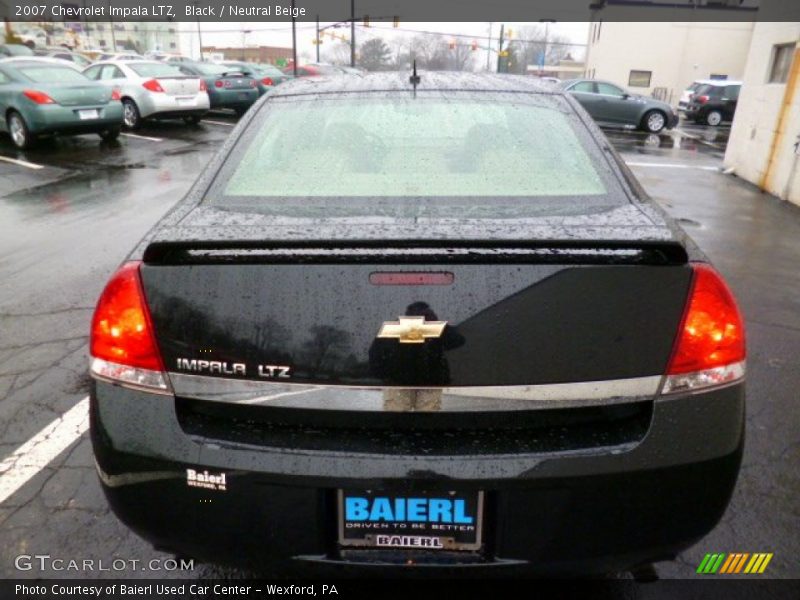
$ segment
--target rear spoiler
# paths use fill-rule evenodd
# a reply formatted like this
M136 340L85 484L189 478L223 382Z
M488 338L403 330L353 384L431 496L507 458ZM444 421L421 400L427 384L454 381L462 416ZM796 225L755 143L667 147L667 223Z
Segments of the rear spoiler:
M161 265L249 263L331 264L360 262L393 264L446 263L515 263L674 265L687 264L688 257L685 247L678 242L670 241L649 242L613 241L561 241L419 240L338 240L320 241L316 240L284 241L222 241L152 242L145 250L143 260L146 264Z

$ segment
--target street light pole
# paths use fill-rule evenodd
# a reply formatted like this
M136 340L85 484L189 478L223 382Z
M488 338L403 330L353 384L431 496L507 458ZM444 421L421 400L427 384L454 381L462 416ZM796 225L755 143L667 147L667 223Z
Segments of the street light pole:
M317 13L316 20L316 62L319 63L320 61L320 35L319 20L319 16Z
M489 28L487 42L487 49L486 53L487 59L487 64L486 69L488 73L491 68L491 54L492 36L492 32L493 22L489 22Z
M197 21L197 30L199 45L199 56L201 61L203 61L203 47L201 31L201 23L199 19ZM197 8L197 2L193 2L195 9ZM196 14L200 14L196 10Z
M504 24L501 24L498 47L497 70L498 73L506 72L501 67L503 59L502 52L503 52L504 34Z
M557 22L553 19L543 19L539 21L545 23L545 39L544 56L542 62L542 66L540 69L540 75L543 74L543 68L547 62L547 56L549 48L549 24Z
M355 37L355 0L351 0L351 55L350 66L355 67L355 47L356 42Z
M297 57L296 34L296 26L295 7L295 0L292 0L291 4L292 12L292 45L293 67L293 76L297 78Z

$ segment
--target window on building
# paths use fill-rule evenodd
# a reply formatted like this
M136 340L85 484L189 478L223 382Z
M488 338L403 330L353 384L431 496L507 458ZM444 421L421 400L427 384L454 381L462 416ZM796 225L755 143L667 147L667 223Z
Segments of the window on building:
M796 45L794 42L787 44L781 44L773 46L772 58L768 78L768 83L784 83L787 81Z
M170 47L171 49L175 49L176 47L176 43L174 42L170 42Z
M629 76L628 86L632 87L650 87L652 74L652 71L635 70L631 70Z

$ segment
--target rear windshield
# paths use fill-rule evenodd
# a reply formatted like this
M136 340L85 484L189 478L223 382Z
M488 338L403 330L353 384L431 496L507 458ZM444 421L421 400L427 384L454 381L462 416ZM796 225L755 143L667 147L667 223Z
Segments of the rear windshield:
M237 69L234 67L222 65L214 64L196 64L195 67L199 72L205 75L214 75L226 73L237 72Z
M261 73L268 75L272 77L281 77L285 74L281 70L276 67L272 65L259 64L257 67Z
M183 74L178 67L169 64L152 62L154 63L129 63L128 65L134 72L143 77L164 77L183 76Z
M724 86L718 86L710 84L703 84L696 90L696 95L699 96L705 95L713 97L721 96Z
M41 66L32 66L20 67L19 71L29 79L34 82L41 83L49 83L53 82L60 83L85 83L89 79L81 73L72 68L55 65L43 65Z
M322 210L326 216L369 213L426 205L428 209L459 217L452 207L470 205L493 216L501 216L500 205L531 208L558 205L563 212L570 213L565 197L584 197L581 212L585 212L588 203L603 207L626 202L588 131L563 98L538 94L418 92L416 99L410 94L330 94L272 98L240 138L208 193L206 202L215 206L294 216L310 216Z

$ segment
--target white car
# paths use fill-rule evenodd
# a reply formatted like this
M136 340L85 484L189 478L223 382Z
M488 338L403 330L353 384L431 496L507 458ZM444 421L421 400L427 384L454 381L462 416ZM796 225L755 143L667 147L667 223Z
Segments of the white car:
M29 63L32 62L38 62L54 64L69 67L81 73L81 68L76 63L66 60L49 56L16 56L14 57L0 58L0 63L10 63L22 61Z
M146 58L136 53L129 52L125 53L106 53L100 54L97 58L98 61L110 61L133 60L143 60Z
M182 118L188 123L197 123L210 108L210 103L205 81L200 78L183 74L177 66L157 61L104 61L95 63L83 71L86 76L110 87L119 89L123 107L123 122L128 129L135 129L141 126L143 120L149 118Z

